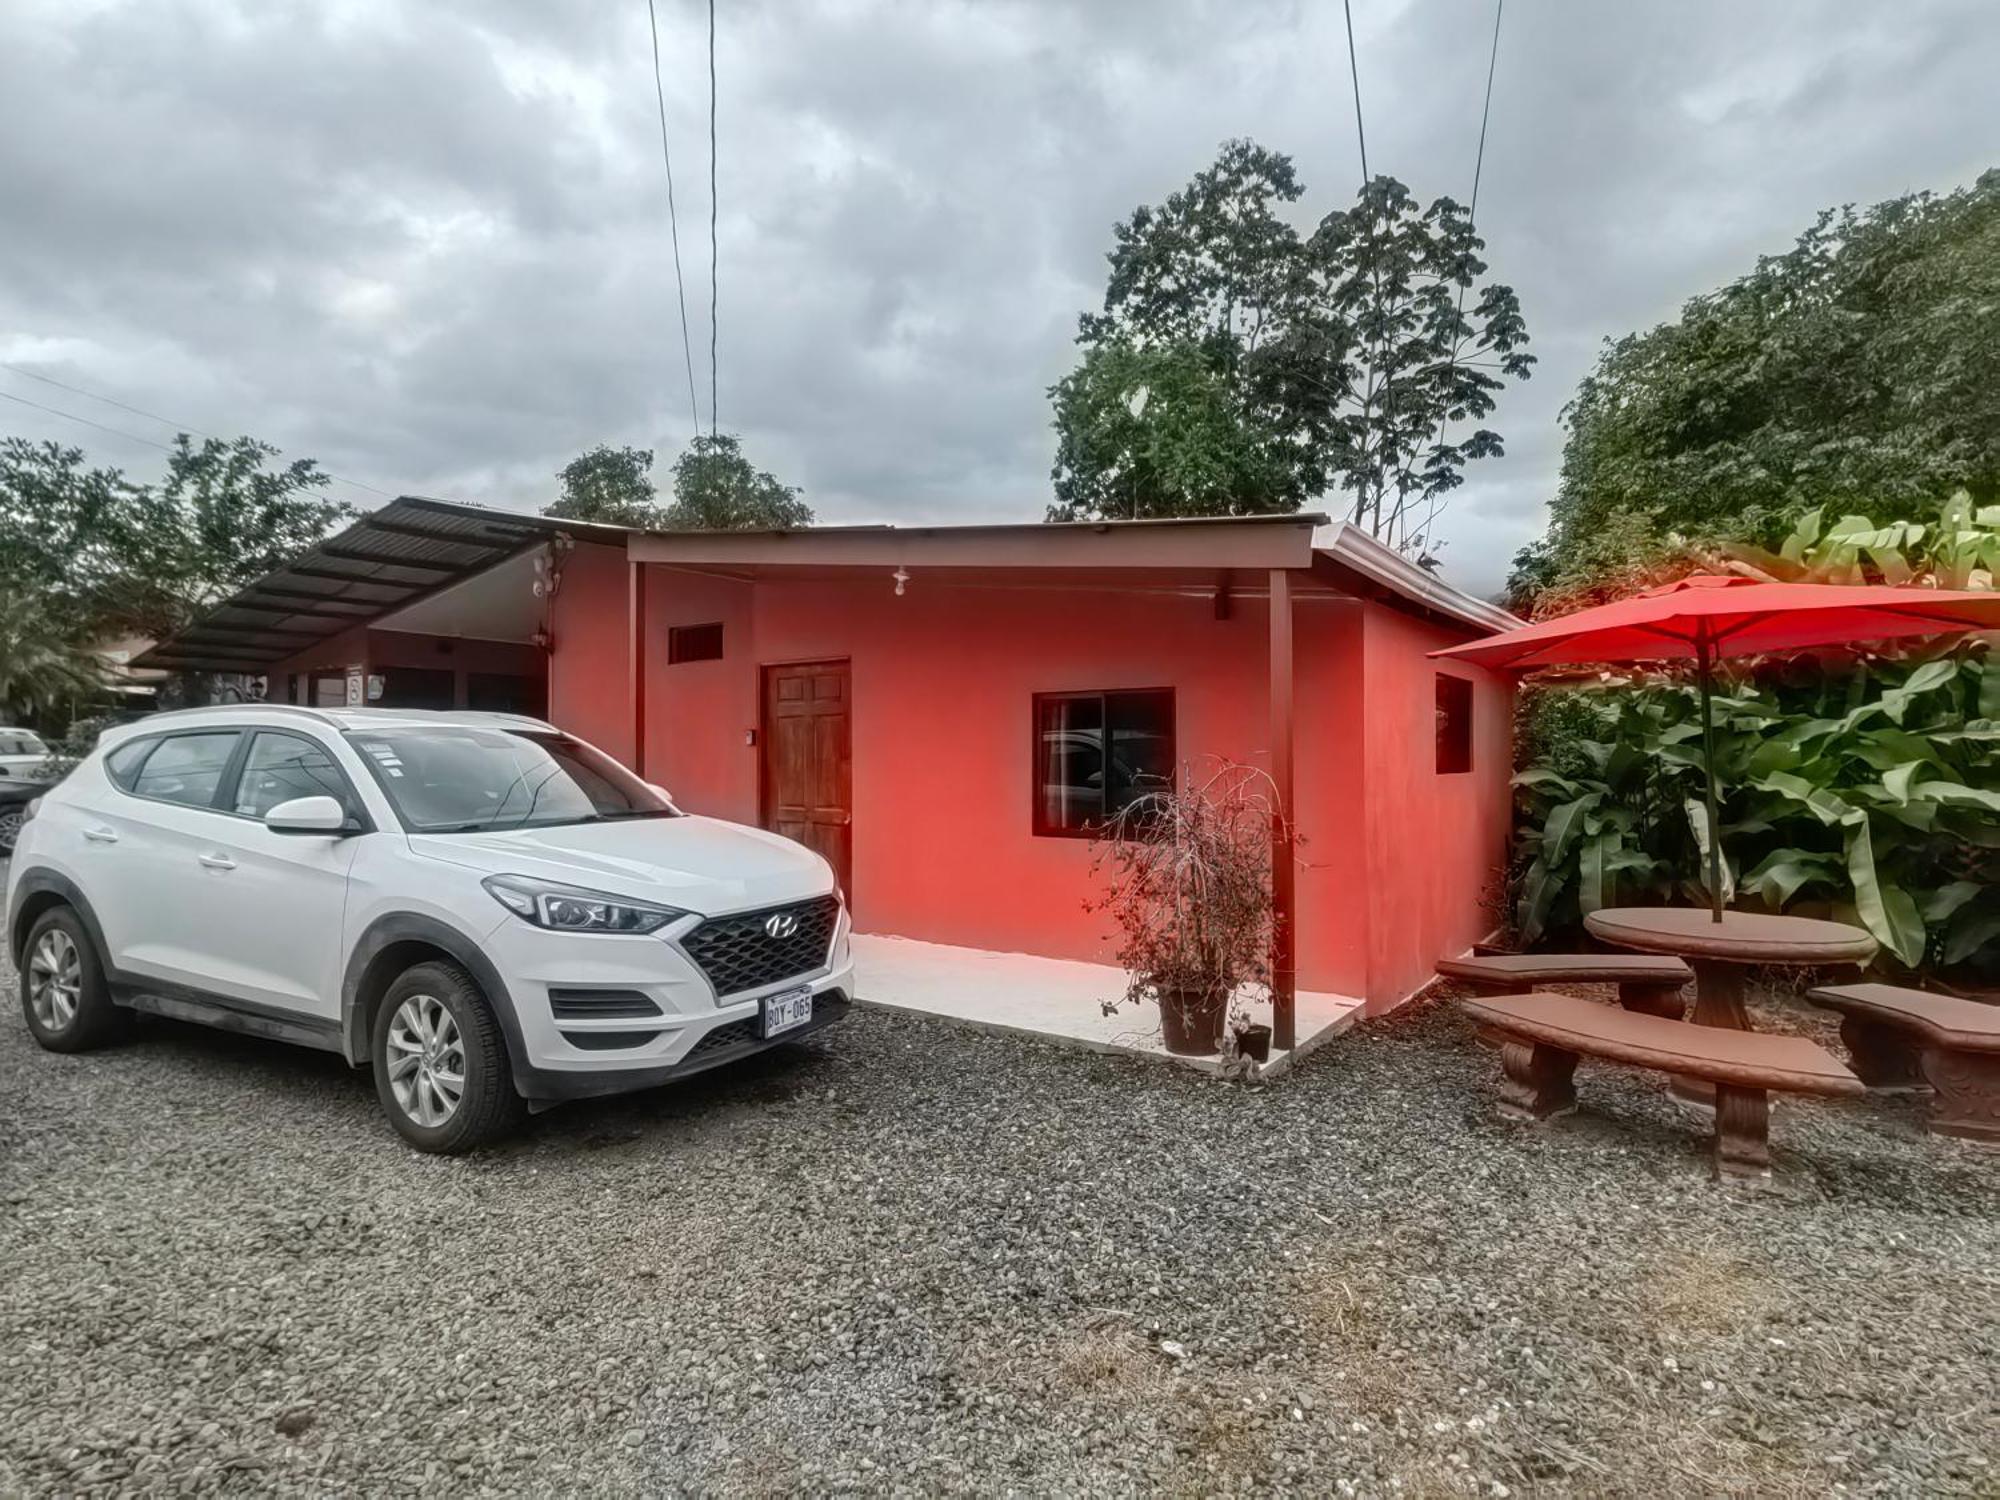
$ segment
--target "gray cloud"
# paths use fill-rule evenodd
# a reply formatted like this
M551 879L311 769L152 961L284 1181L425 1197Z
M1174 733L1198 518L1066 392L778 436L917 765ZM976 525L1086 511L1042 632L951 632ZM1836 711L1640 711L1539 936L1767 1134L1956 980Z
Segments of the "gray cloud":
M643 3L182 0L12 0L0 18L0 358L218 433L248 431L367 483L529 508L546 502L560 463L598 440L678 449L690 426ZM1309 191L1302 223L1347 200L1359 178L1339 8L1259 1L721 3L721 420L831 519L1035 518L1045 502L1051 446L1044 389L1069 367L1076 315L1098 301L1112 222L1173 190L1236 134L1294 154ZM1506 14L1479 215L1495 274L1519 289L1541 367L1495 414L1508 455L1473 467L1444 525L1451 574L1485 590L1540 524L1561 454L1557 414L1604 337L1646 325L1790 240L1820 206L1967 182L1995 157L1988 96L2000 14L1979 0L1934 0L1882 9L1703 1L1659 7L1516 4ZM1469 194L1491 10L1459 0L1368 1L1356 14L1372 168L1401 176L1422 197ZM708 290L705 31L695 4L661 0L662 41L701 408L707 413ZM157 453L3 402L0 431L64 437L143 474ZM0 372L0 389L159 440L172 430Z

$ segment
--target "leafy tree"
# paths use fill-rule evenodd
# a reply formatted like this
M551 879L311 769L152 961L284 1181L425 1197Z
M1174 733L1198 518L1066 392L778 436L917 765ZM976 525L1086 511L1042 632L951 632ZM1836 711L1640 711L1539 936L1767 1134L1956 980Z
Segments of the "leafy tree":
M1965 488L1981 506L2000 499L2000 170L1989 170L1972 187L1941 196L1914 193L1865 210L1824 211L1788 252L1760 259L1750 274L1688 303L1677 320L1609 343L1565 412L1568 434L1548 535L1519 556L1511 589L1518 608L1544 589L1582 581L1611 564L1602 540L1615 531L1638 553L1691 541L1773 542L1822 504L1866 510L1878 524L1923 515L1939 494Z
M561 497L546 509L545 514L556 517L639 527L659 527L665 523L650 473L655 458L652 450L601 444L573 460L558 473L562 488Z
M1057 503L1049 508L1049 520L1077 520L1095 516L1230 515L1294 510L1298 504L1288 455L1262 424L1248 419L1240 404L1240 389L1202 344L1187 341L1141 346L1119 336L1088 349L1079 368L1053 388L1059 445L1055 472Z
M101 664L35 596L24 590L9 589L0 593L0 719L9 722L34 718L64 701L93 696L105 683Z
M176 437L164 481L146 495L148 570L157 590L161 622L174 629L256 579L285 565L354 513L353 507L323 495L326 476L313 459L299 459L273 468L267 465L279 456L278 449L244 436L231 441L204 439L197 447L186 433Z
M135 586L143 576L150 496L115 469L88 467L81 449L10 437L0 442L0 588L11 601L32 601L35 611L61 633L77 633L90 623L124 624L140 611Z
M1348 513L1380 536L1420 544L1419 506L1428 510L1459 482L1466 462L1501 451L1498 436L1484 428L1451 442L1449 424L1486 417L1505 378L1524 378L1532 362L1517 299L1506 286L1489 285L1465 311L1465 299L1485 267L1466 211L1445 198L1423 211L1393 177L1365 184L1354 207L1330 215L1304 237L1280 213L1303 195L1289 158L1237 140L1181 192L1115 226L1104 312L1080 320L1080 367L1052 390L1058 439L1052 519L1295 510L1335 485L1353 494ZM1156 380L1169 398L1152 413Z
M672 466L674 500L664 519L669 528L705 530L752 529L787 529L812 525L814 517L796 487L783 484L768 472L755 469L742 453L739 439L733 435L697 436Z

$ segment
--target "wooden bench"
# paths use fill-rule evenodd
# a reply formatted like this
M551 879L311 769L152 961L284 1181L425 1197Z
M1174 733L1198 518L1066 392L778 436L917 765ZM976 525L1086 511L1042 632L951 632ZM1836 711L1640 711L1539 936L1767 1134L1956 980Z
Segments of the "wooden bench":
M1813 1003L1842 1015L1841 1037L1849 1052L1853 1071L1871 1088L1885 1091L1931 1087L1933 1098L1928 1124L1930 1131L2000 1147L2000 1006L1884 984L1866 983L1816 988L1808 993Z
M1715 1087L1714 1167L1718 1178L1762 1177L1768 1173L1768 1092L1774 1090L1839 1097L1863 1095L1864 1084L1825 1049L1805 1038L1713 1027L1610 1007L1563 994L1539 992L1527 995L1460 1000L1460 1007L1477 1023L1502 1037L1502 1114L1537 1122L1575 1108L1574 1069L1583 1055L1710 1081Z
M1680 1020L1686 1008L1680 992L1695 977L1688 965L1676 957L1642 954L1476 954L1470 957L1438 961L1435 967L1439 975L1468 983L1484 994L1529 994L1542 985L1568 983L1616 985L1621 1006L1631 1011Z

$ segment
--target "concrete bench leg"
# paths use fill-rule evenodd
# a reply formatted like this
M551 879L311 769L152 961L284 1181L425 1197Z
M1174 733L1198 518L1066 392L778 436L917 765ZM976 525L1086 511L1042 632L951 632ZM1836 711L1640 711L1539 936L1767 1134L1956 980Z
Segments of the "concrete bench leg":
M1509 1118L1539 1121L1574 1110L1576 1103L1573 1076L1579 1055L1547 1045L1502 1037L1501 1059L1504 1076L1501 1092L1500 1113Z
M1922 1054L1922 1070L1935 1091L1929 1125L1933 1133L1958 1137L2000 1149L2000 1055L1926 1047Z
M1720 1084L1714 1086L1715 1117L1714 1170L1718 1180L1768 1177L1771 1165L1768 1146L1768 1092L1762 1089Z
M1878 1023L1857 1015L1844 1015L1840 1029L1842 1041L1849 1053L1852 1070L1869 1088L1884 1091L1906 1091L1924 1088L1924 1079L1918 1052L1909 1033L1901 1028Z
M1679 1020L1684 1018L1685 1006L1678 985L1626 983L1619 986L1619 1000L1622 1007L1629 1011Z

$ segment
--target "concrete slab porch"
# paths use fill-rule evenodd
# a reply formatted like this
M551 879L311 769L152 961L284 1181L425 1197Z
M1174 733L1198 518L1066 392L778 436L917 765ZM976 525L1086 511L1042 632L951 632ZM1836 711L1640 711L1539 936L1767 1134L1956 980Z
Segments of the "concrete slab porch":
M996 1031L1035 1037L1087 1049L1172 1062L1214 1074L1219 1060L1179 1057L1165 1050L1156 1012L1128 1006L1107 1017L1101 1005L1124 992L1124 973L1112 966L960 947L880 935L854 934L857 1001L884 1009L911 1011ZM1363 1011L1357 997L1301 991L1297 997L1297 1048L1274 1053L1260 1076L1276 1074L1351 1024ZM1254 1019L1269 1023L1270 1008L1267 1000L1250 1006Z

